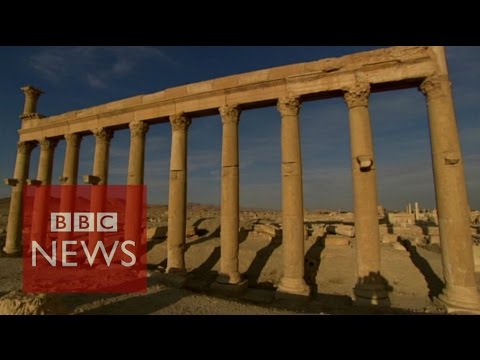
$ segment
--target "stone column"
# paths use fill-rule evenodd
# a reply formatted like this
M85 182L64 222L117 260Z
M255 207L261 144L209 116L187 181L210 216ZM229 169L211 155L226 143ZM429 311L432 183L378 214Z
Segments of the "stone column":
M47 224L48 220L46 215L48 207L50 191L49 186L51 184L53 165L54 152L59 140L44 138L39 140L40 148L39 164L37 174L37 180L40 186L36 189L33 207L33 214L36 215L32 217L32 240L35 240L44 246L47 232Z
M17 147L17 153L14 174L14 178L5 180L6 184L11 185L12 189L7 227L6 242L5 246L3 250L6 254L13 255L18 255L22 253L22 220L23 186L28 176L31 152L37 144L30 142L18 142Z
M415 209L415 219L417 222L420 218L420 215L419 206L418 202L416 202L414 203Z
M106 185L108 182L109 154L110 146L110 142L113 137L113 131L108 128L99 128L92 131L96 140L94 159L93 172L93 176L97 178L97 185Z
M408 214L411 214L412 212L411 204L409 202L408 207Z
M357 283L354 289L356 304L389 305L388 294L386 290L386 281L380 274L380 245L379 226L377 214L377 195L376 172L372 135L368 106L368 100L370 92L369 83L357 83L345 91L344 97L349 109L349 115L353 188L357 270Z
M294 97L286 97L278 99L277 108L281 115L282 176L282 218L283 238L282 242L283 258L283 274L277 289L277 296L284 294L307 296L311 293L304 279L304 219L303 196L302 167L299 120L300 100Z
M63 176L60 178L60 182L64 185L76 185L77 183L80 145L82 137L76 133L75 133L65 135L66 145L66 150L64 162Z
M93 175L84 177L85 182L92 185L90 201L90 211L96 213L105 211L105 204L107 192L108 175L109 157L110 142L113 136L113 131L108 128L98 128L92 131L96 140L93 169ZM88 247L90 251L93 251L98 241L102 241L106 233L93 231L89 235Z
M149 126L147 123L140 121L129 123L129 127L131 132L129 159L128 170L127 185L143 185L144 181L144 169L145 147L145 136L148 130Z
M221 270L217 282L232 284L238 284L241 280L241 276L239 272L239 261L238 257L239 253L239 157L238 134L238 126L241 112L238 106L232 106L228 105L220 108L223 126L222 141L222 169L221 202Z
M454 109L450 83L446 69L446 60L442 47L435 47L439 54L439 75L425 79L420 86L421 91L426 95L427 99L434 179L442 258L444 277L446 286L439 298L449 311L460 309L480 310L480 300L476 285L471 235L470 230L470 218L464 172L464 168Z
M78 168L80 147L82 136L77 133L65 134L66 145L64 163L63 174L60 178L60 183L63 185L61 189L59 209L60 212L70 212L74 211L75 205L77 179L78 175ZM57 239L57 254L61 253L61 248L63 240L68 240L72 235L68 232L59 232Z
M130 131L131 132L128 171L127 182L128 186L126 196L126 203L125 218L129 220L124 225L125 237L126 239L135 241L137 244L141 241L142 227L142 216L144 216L143 199L144 170L145 150L145 146L146 134L149 128L149 124L141 121L136 121L129 124ZM137 246L137 257L142 262L146 261L145 254L139 254Z
M191 123L191 119L184 113L174 115L170 116L170 121L172 128L171 156L170 165L169 200L168 207L168 235L167 239L168 255L167 272L185 272L184 252L186 232L186 195L187 185L186 181L187 171L187 132L188 128Z
M24 87L21 88L25 95L25 101L24 106L23 115L29 115L37 113L37 105L38 99L44 92L39 89L36 88L29 85Z

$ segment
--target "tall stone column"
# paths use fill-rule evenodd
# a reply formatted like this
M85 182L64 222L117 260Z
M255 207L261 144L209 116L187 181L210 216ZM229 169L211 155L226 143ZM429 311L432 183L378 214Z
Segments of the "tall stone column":
M97 178L95 183L98 185L106 185L108 182L109 154L110 150L110 142L113 137L113 131L108 128L99 128L92 131L96 140L95 149L93 171L93 176Z
M419 206L418 202L416 202L414 203L415 209L415 220L418 221L420 220L420 213Z
M137 243L141 241L142 225L142 216L144 216L143 197L144 171L145 152L146 134L149 128L149 124L141 121L136 121L129 124L130 132L131 136L130 143L128 170L127 182L128 186L126 196L126 205L125 218L129 220L125 224L124 230L126 239L135 241ZM146 262L145 254L136 253L138 259L139 257L141 262Z
M221 266L220 275L217 280L219 283L238 284L242 280L239 271L239 163L238 126L241 112L238 106L227 105L219 109L221 116L223 125L222 142L222 173L221 196Z
M386 280L380 274L380 241L377 211L377 195L376 172L371 126L368 105L368 100L370 93L369 83L358 83L345 91L344 97L349 109L349 115L353 188L356 247L357 276L358 280L354 290L356 304L389 305Z
M54 152L59 140L44 138L39 140L40 148L39 164L37 174L37 181L40 186L36 189L33 207L33 214L36 214L32 218L32 240L35 240L44 246L47 232L47 211L50 193L49 185L51 184L53 165Z
M93 169L93 175L84 177L85 182L92 185L90 201L90 211L96 213L105 211L105 204L107 192L108 175L109 157L110 142L113 136L113 131L108 128L99 128L92 130L96 140ZM105 234L102 232L94 232L89 233L88 247L90 251L94 251L97 242L103 240Z
M5 180L6 184L11 185L12 189L7 227L6 242L5 246L3 250L6 254L13 255L19 255L22 251L22 219L23 187L28 176L31 152L37 144L30 142L18 142L17 147L17 153L14 174L14 178Z
M187 132L192 120L184 113L180 113L169 117L172 128L171 156L170 165L169 199L168 208L168 227L167 248L168 246L167 269L168 272L185 272L185 267L184 254L185 248L186 226L186 219L187 161Z
M63 174L60 178L60 183L63 185L61 189L59 209L60 212L73 212L75 207L76 189L78 173L79 155L82 136L78 132L64 135L66 142L66 146L64 162ZM71 232L59 232L57 239L57 254L61 254L62 242L71 238Z
M129 124L131 134L129 158L128 170L127 185L143 185L144 181L144 170L145 148L145 136L148 130L149 126L147 123L141 121L137 121Z
M304 279L304 216L301 147L300 140L299 118L300 102L298 98L292 97L286 97L278 99L277 108L281 115L282 176L282 218L283 238L282 242L283 258L283 274L277 289L277 296L287 294L307 296L311 293Z
M464 172L464 168L451 91L451 86L446 69L446 62L444 52L440 51L440 68L439 75L425 79L420 86L421 91L426 95L428 112L435 189L444 278L446 286L439 298L450 312L459 309L480 310L480 300L476 285L474 270L473 247L470 231L470 218Z
M60 179L60 182L64 185L77 185L78 170L79 156L80 146L82 138L80 134L73 133L65 135L66 145L66 149L64 163L63 175Z

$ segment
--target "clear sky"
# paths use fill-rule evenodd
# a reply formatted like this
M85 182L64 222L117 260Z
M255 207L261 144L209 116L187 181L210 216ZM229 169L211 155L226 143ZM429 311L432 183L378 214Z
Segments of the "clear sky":
M302 47L212 47L199 46L195 47L0 47L0 112L2 139L0 143L0 178L12 177L20 122L24 98L19 88L27 84L39 87L46 92L39 100L39 112L48 116L141 94L156 92L169 87L275 66L339 56L379 47L322 47L318 46ZM424 96L416 88L372 94L370 98L370 108L377 164L379 202L389 209L403 209L408 202L420 202L420 207L433 208L435 203L426 107ZM348 119L347 107L341 98L303 103L300 115L304 182L305 207L310 208L351 209L352 205ZM242 112L240 124L240 197L242 207L281 208L280 146L280 116L274 107ZM469 200L472 209L480 209L480 47L446 47L464 158ZM188 202L220 204L221 123L219 115L194 120L189 130L188 151ZM145 178L149 203L167 203L170 147L170 124L152 125L147 135ZM111 147L110 184L125 184L128 160L129 131L116 132ZM84 138L81 147L79 176L92 173L94 140L92 136ZM63 167L65 144L61 142L55 151L53 182L57 184ZM30 177L36 178L39 147L32 154ZM11 189L2 183L0 187L0 197L8 197Z

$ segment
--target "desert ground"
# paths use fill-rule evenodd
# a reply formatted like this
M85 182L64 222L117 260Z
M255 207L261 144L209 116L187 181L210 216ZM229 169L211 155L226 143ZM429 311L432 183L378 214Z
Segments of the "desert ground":
M249 288L242 296L228 297L209 288L218 274L220 263L220 210L214 206L188 204L187 225L186 261L188 273L186 281L181 281L165 273L167 249L166 244L167 206L150 205L148 211L148 294L50 294L42 314L230 314L234 315L255 314L442 314L440 308L432 301L444 286L438 228L427 213L423 213L423 219L411 222L409 214L390 215L379 211L381 242L382 273L389 283L391 307L363 307L354 305L351 296L356 281L355 270L355 242L353 222L353 214L318 210L305 212L305 279L314 291L310 301L288 301L275 299L275 288L282 274L281 212L242 208L240 216L240 270L248 281ZM0 257L0 313L8 313L8 307L1 305L10 298L14 298L20 294L22 286L22 259L4 256ZM0 199L0 242L4 242L8 211L9 199ZM472 211L472 236L478 270L478 254L480 231L478 222L480 214ZM478 286L480 287L480 273L476 273Z

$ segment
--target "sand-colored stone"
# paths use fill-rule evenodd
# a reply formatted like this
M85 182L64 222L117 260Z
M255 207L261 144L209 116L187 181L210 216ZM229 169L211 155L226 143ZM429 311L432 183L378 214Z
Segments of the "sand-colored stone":
M186 216L187 184L187 140L188 128L191 124L191 120L185 113L179 113L170 117L172 132L170 171L169 199L168 218L168 235L167 239L168 251L168 258L167 271L176 272L185 270L185 262L184 257L186 233Z
M370 84L360 82L345 90L344 97L349 110L350 137L351 149L351 163L352 167L356 241L357 257L357 274L358 282L354 289L355 298L359 303L380 304L388 302L388 294L381 279L380 270L380 241L377 208L377 195L376 172L371 125L368 107L368 101L370 93Z
M304 218L303 195L302 167L300 137L299 118L300 102L298 98L290 97L283 97L278 100L277 108L281 115L282 177L282 231L283 235L282 246L284 263L283 276L278 285L277 292L303 296L309 296L310 290L304 279Z
M381 241L383 243L393 243L398 241L398 235L394 234L386 233L384 233L380 235Z
M238 284L242 281L239 271L239 262L238 258L239 254L239 159L238 128L241 110L237 105L221 107L219 110L222 122L222 171L221 194L221 267L219 278L222 281L226 281L229 285Z
M22 240L22 217L23 187L28 177L30 158L31 153L36 143L28 142L18 142L17 147L17 153L15 165L13 184L12 188L9 213L8 218L6 242L3 251L11 255L19 254L21 252Z
M419 89L426 95L429 120L435 188L444 272L446 286L439 298L449 308L455 308L480 310L480 298L476 285L474 266L472 243L470 231L470 218L465 181L464 168L451 90L451 86L448 76L445 53L445 48L436 46L432 47L438 66L437 75L425 78Z
M415 223L415 215L410 213L404 214L406 213L389 213L388 216L388 222L393 225L398 225L407 224L414 225Z
M336 234L345 236L350 237L354 237L355 235L355 230L354 226L346 225L340 225L336 224L338 225L330 225L326 227L327 232L331 234Z
M33 213L37 215L32 217L32 239L34 239L40 244L44 245L47 232L47 211L49 195L49 189L45 186L40 186L36 189L33 207ZM44 138L39 140L40 150L39 162L37 172L37 180L39 185L50 185L52 180L52 176L54 152L58 142L58 140Z
M329 234L325 237L324 242L324 246L327 247L342 246L346 246L350 245L350 238L342 235L335 235Z

